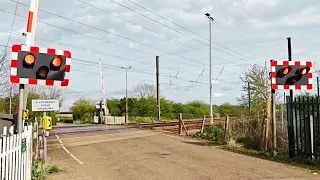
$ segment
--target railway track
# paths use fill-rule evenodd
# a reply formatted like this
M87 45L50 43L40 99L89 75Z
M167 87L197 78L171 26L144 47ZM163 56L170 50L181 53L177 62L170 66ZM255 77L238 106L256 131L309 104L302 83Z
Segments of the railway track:
M129 123L128 125L132 126L147 127L156 127L171 126L175 126L179 125L179 121L166 121L162 122L158 122L144 123ZM185 120L183 121L185 125L190 124L202 124L202 120Z
M175 134L179 133L179 121L168 121L164 122L160 122L144 123L129 123L129 127L130 126L134 128L148 129L152 129L158 131L162 131L166 132L175 133ZM197 131L201 129L203 120L184 120L183 122L185 127L184 129L183 127L183 132L185 135L185 129L188 131L188 134L193 134L197 132ZM220 124L225 122L219 119L214 119L214 124ZM209 121L210 120L206 119L204 126L209 126Z
M150 129L158 131L167 132L178 134L179 132L179 121L168 121L166 122L162 122L144 123L136 123L128 124L132 126L131 127L135 128L146 129ZM185 126L185 130L186 128L188 132L200 130L202 125L202 120L184 120L183 122ZM205 126L209 125L209 121L205 121Z

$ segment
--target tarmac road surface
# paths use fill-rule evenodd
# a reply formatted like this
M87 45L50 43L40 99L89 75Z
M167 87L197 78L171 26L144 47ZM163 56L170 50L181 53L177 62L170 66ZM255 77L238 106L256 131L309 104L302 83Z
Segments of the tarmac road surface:
M146 130L142 130L113 126L90 126L89 128L85 127L74 127L57 129L58 133L51 133L49 140L49 162L57 165L64 170L58 174L48 176L50 180L181 180L205 180L209 179L220 180L260 180L278 179L285 180L320 179L320 176L311 174L309 171L278 163L251 157L223 150L218 147L210 146L206 142L188 138ZM83 129L88 131L81 132Z

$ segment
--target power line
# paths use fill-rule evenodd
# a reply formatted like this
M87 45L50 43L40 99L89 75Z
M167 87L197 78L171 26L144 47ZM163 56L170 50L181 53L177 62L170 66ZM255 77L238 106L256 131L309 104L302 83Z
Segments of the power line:
M88 63L90 63L89 67L90 66L93 66L98 67L98 64L96 64L93 62L76 58L72 58L72 60ZM72 68L72 71L88 73L93 74L100 75L100 73L93 72L81 70L79 70ZM118 66L110 65L108 66L113 66L111 67L107 67L108 65L102 64L105 66L103 68L113 69L115 70L120 70L118 71L122 70L120 69L115 68ZM144 71L139 70L135 70L131 69L130 71L132 71L144 74L147 74L156 75L152 73L148 73ZM192 83L193 81L183 78L176 78L179 80ZM118 76L114 75L116 74L105 74L104 72L104 75L106 75L120 78L124 78L126 77ZM149 82L155 82L153 81L146 80L134 78L130 78L128 79L144 81ZM160 84L176 85L178 84L168 83L162 83ZM196 82L199 84L207 85L206 83L200 82ZM0 44L1 47L4 47L9 48L9 46L3 45ZM234 85L233 83L223 82L225 83ZM162 73L162 76L166 76L168 75L163 75ZM84 64L87 65L89 64Z
M208 46L210 45L205 43L204 42L194 38L194 37L188 35L170 27L151 18L136 11L120 3L113 0L109 0L119 5L136 13L150 20L162 25L163 26L167 27L167 28L172 30L178 33L190 38ZM161 16L146 8L130 0L127 0L134 4L152 13L153 14L157 15L157 16L162 18L184 29L194 34L207 40L209 40L208 39L198 34L188 30L185 28L169 20L168 19ZM224 48L237 54L249 59L253 59L249 57L232 50L215 42L212 42L212 43ZM214 47L211 47L217 50L225 53L229 55L233 56L237 58L242 59L224 51Z
M78 49L89 51L93 53L104 55L112 57L119 59L131 61L135 63L139 63L145 65L146 65L146 63L141 61L137 61L130 59L119 56L114 55L105 53L103 52L98 51L86 48L73 45L60 42L59 42L52 40L39 37L34 37L38 40L48 42L54 43L62 45L69 47L72 47ZM189 73L183 73L185 74L194 75L196 74ZM7 32L7 30L3 31L0 27L0 31ZM16 33L14 33L14 35L19 35ZM163 69L167 69L165 68L160 68ZM5 47L7 46L2 46ZM75 59L74 57L73 59ZM88 62L90 62L89 60ZM169 70L171 70L170 68Z
M11 36L11 31L13 30L14 22L15 24L15 20L17 13L18 3L17 1L15 8L13 19L11 26L10 31L7 42L7 47L9 44Z
M38 36L34 38L41 41L43 41L58 44L68 47L72 47L73 48L82 50L89 51L93 53L107 56L112 57L119 59L130 61L132 62L141 64L146 65L147 63L141 61L137 61L132 59L127 58L115 55L102 52L86 48L77 46L70 44L64 43L49 39L46 39ZM0 31L5 32L8 32L8 30L6 30L2 31L0 27ZM194 75L196 74L188 73L183 73L186 74ZM162 68L161 69L171 70L172 69ZM13 33L16 35L20 35L21 34ZM149 64L148 64L148 65L152 66Z
M82 59L74 58L71 59L81 62L83 62L93 64L97 66L98 67L96 62L94 62ZM122 70L121 66L122 68L122 66L107 64L102 63L102 65L114 67L112 68L118 68L116 69L114 70ZM136 69L132 69L129 71L140 72L147 72L147 70L139 69L138 69L134 68ZM171 73L163 73L160 75L165 76L171 77L170 76L169 74ZM195 75L197 74L189 73L184 73L182 74L191 75ZM154 73L149 73L148 71L148 74L155 75Z
M134 68L130 69L130 71L135 72L141 73L144 74L155 75L154 73L150 73L142 70L136 69L132 69ZM73 60L85 62L90 63L92 63L88 66L92 66L99 67L98 64L97 64L93 62L88 61L75 58L73 58ZM115 66L111 67L111 68L106 66L109 66L105 64L103 64L103 68L114 69L112 70L117 70L121 71L122 70L120 66L119 67ZM193 82L193 81L183 78L179 78L181 77L175 79L177 79L183 81L189 82ZM167 77L170 75L162 74L160 75L163 76L167 76ZM205 84L207 83L199 82L195 82L201 84Z
M182 56L181 56L177 54L166 51L150 45L137 41L121 35L102 29L77 21L67 18L66 17L55 14L41 9L38 10L41 11L66 20L89 27L106 33L111 34L118 37L125 39L129 41L131 41L135 43L140 44L147 47L163 52L169 54L185 59L189 61L197 62L197 63L205 65L207 64ZM16 2L22 5L27 6L29 5L22 3L21 3L17 1L13 0L9 0L15 2Z
M122 47L142 53L149 55L156 56L150 53L133 48L128 47L120 44L114 43L110 41L99 38L83 33L72 30L67 29L62 27L47 23L46 22L38 21L40 23L57 28L67 31L75 33L81 35L98 40L112 44ZM196 65L186 63L184 62L177 61L172 59L167 59L169 60L179 62L183 64L189 65L194 67ZM221 60L231 63L235 63L234 62L226 60L216 56L212 56L214 57ZM2 9L0 9L0 11L2 11L10 14L14 14L15 13L10 12ZM22 15L15 14L18 17L27 18L26 16L22 16ZM247 65L241 65L233 64L233 65L241 67L245 66ZM11 31L10 32L11 34Z
M116 70L120 70L118 71L122 70L121 67L122 66L114 66L105 64L101 64L103 65L103 68L111 69ZM134 72L143 73L141 74L156 75L153 73L147 72L142 70L136 69L130 69L130 71ZM99 65L93 62L90 62L91 63L89 64L83 64L85 65L99 67ZM80 61L80 62L83 60L74 58L71 60ZM84 63L80 63L79 62L77 63L82 64ZM86 63L90 63L88 62L86 62ZM112 67L107 67L110 66Z
M99 75L100 77L100 73L93 72L81 70L76 69L72 69L72 71L81 72L90 74ZM140 79L134 78L127 78L133 80L137 80L146 82L150 82L154 83L154 81ZM126 78L122 76L118 76L113 74L109 74L103 73L103 75L104 75L120 78Z
M222 74L225 67L223 67L220 72L217 76L215 80L215 82L216 82L221 74Z
M133 22L123 18L115 14L111 13L110 12L93 5L88 3L81 0L77 0L87 5L104 12L116 17L130 23L142 28L153 33L163 37L171 40L183 45L200 52L205 54L209 54L206 52L204 52L200 50L186 44L169 37L154 31L137 24ZM233 63L233 62L226 60L216 56L212 56L215 58L231 63ZM211 43L218 44L214 42L213 42ZM246 56L245 56L243 57L250 58ZM238 52L233 51L236 53ZM228 49L227 47L226 49ZM232 51L231 49L230 51ZM223 50L222 52L224 52ZM230 53L229 55L231 55ZM236 58L238 58L237 56Z
M182 42L176 40L160 33L154 31L150 29L137 24L138 23L135 23L129 20L122 18L122 17L112 13L103 9L93 5L81 0L77 0L87 5L99 10L116 17L136 26L140 27L148 31L160 36L168 39L173 41L190 48L194 50L198 51L205 54L209 54L207 52L201 51L201 50L188 45Z
M139 63L138 62L140 61L137 61L119 56L114 55L98 51L86 48L73 45L60 42L55 41L53 40L47 39L40 37L35 37L35 39L42 41L59 44L62 45L69 47L72 47L78 49L89 51L93 53L100 54L100 55L104 55L112 57L119 59L126 60ZM94 62L80 59L74 58L71 59L76 60L84 62L92 63L96 64ZM193 82L191 81L180 77L176 79L188 82ZM143 73L147 72L146 71L140 70L134 70L132 71ZM188 73L183 73L182 74L192 75L196 75L198 74ZM0 31L4 32L8 32L8 30L3 31L0 27ZM167 74L162 74L162 76L166 76L171 77ZM9 46L0 45L0 46L4 47L8 47L9 49ZM156 74L150 73L146 73L150 75L154 75ZM20 35L21 34L15 33L12 34L16 35ZM198 82L200 84L204 84L206 83ZM141 62L141 64L147 64ZM118 70L122 70L118 67L120 69L115 69ZM166 68L162 68L160 69L164 69ZM115 65L113 68L114 69ZM170 68L169 70L171 70Z
M166 20L167 21L185 30L193 34L206 40L210 40L209 39L199 34L189 30L186 28L166 18L146 8L141 5L130 0L127 0L130 2L138 6L159 17ZM212 41L212 43L217 45L228 50L233 52L244 57L248 58L248 57L226 47L218 43ZM251 59L250 57L249 59Z
M49 39L43 38L38 36L34 38L41 41L53 43L61 45L68 47L72 47L73 48L82 50L91 52L93 53L102 55L115 58L118 59L129 61L136 63L142 64L145 65L150 65L150 64L143 61L139 61L132 59L120 56L99 51L83 47L78 46L71 44L61 42ZM1 30L2 28L1 29L0 27L0 31L5 32L9 32L9 30ZM183 64L189 65L193 67L195 66L187 63L181 63ZM13 33L13 34L18 35L20 36L21 35L17 33ZM168 68L160 68L162 69L166 69ZM181 62L177 61L178 62L180 63ZM169 70L171 70L171 69L167 69ZM1 8L0 10L1 12Z

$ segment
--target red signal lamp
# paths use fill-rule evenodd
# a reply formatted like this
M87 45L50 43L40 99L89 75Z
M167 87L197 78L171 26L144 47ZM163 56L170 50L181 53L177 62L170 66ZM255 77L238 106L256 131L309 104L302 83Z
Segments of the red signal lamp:
M55 67L60 67L62 63L62 59L58 57L56 57L52 60L51 64Z
M48 67L44 66L42 66L38 68L37 73L38 74L36 74L38 79L46 79L47 76L49 71Z
M50 69L55 71L60 69L60 65L61 66L63 61L62 58L58 57L54 57L51 62L50 68L51 67Z
M35 56L32 54L30 53L25 56L24 57L23 63L24 67L29 68L30 68L34 65L35 61Z
M306 75L310 70L310 67L303 67L298 70L298 74L302 75Z
M282 78L283 77L290 73L292 71L292 67L290 66L285 67L281 68L278 72L278 76Z

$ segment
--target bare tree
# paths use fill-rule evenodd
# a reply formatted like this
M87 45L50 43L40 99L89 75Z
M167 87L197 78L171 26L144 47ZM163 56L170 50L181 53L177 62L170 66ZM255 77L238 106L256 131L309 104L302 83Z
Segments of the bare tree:
M242 85L241 89L242 93L238 99L239 102L243 105L248 106L249 102L249 94L247 93L250 93L251 99L251 104L253 111L253 112L257 112L265 110L266 106L266 101L270 96L270 83L268 78L267 77L267 67L254 64L251 68L244 72L243 76L241 77L240 77L242 84ZM250 85L250 87L248 87L248 82Z
M139 84L135 86L134 87L132 93L134 97L141 98L155 97L156 93L156 89L154 85L149 84L145 83L140 83L142 84Z
M61 107L64 100L64 96L63 98L61 90L59 87L51 86L33 86L35 87L30 87L30 91L40 95L41 98L44 99L55 99L59 100L59 106Z
M5 97L9 95L10 85L9 76L10 74L9 59L7 51L2 51L0 55L0 97Z

